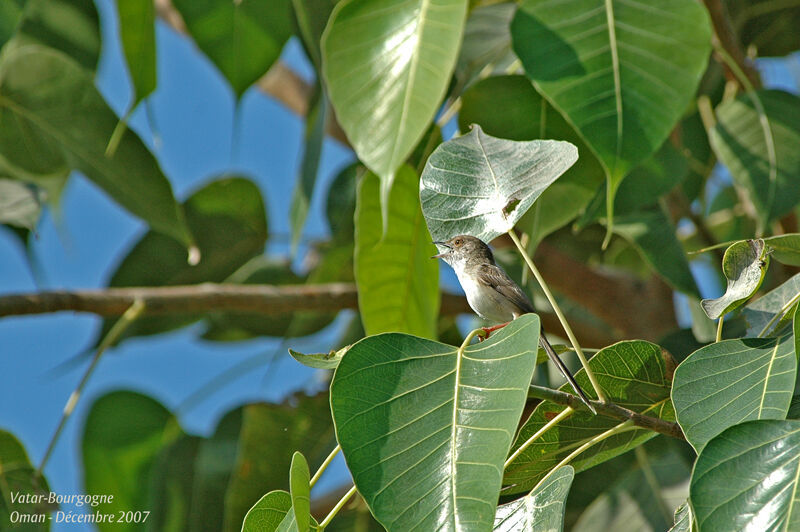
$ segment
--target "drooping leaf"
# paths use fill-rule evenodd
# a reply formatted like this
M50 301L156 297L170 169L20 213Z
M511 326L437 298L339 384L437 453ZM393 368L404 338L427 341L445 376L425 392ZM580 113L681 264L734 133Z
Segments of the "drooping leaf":
M579 136L560 114L537 93L528 79L523 76L494 76L475 83L462 96L462 105L459 114L459 125L464 130L472 123L480 124L486 134L516 140L551 139L567 140L576 146L581 157L564 174L547 188L519 222L519 227L528 233L532 248L551 232L561 227L581 213L604 180L604 173L597 159Z
M268 491L278 489L289 489L289 470L293 452L299 450L307 458L311 469L317 469L336 445L336 440L330 414L328 395L324 393L311 397L300 394L293 395L281 404L252 404L244 407L244 416L236 463L225 497L225 515L224 532L233 532L241 530L243 520L248 511Z
M24 447L14 435L4 430L0 430L0 522L4 527L11 525L11 512L16 512L18 516L31 516L37 518L54 510L56 506L46 502L51 491L45 478L36 474L36 469L31 462ZM10 526L10 530L49 530L49 521L45 520L40 526L30 525L30 528L21 528L26 525ZM44 497L39 501L38 496Z
M36 44L51 48L67 55L88 71L86 75L92 78L99 59L101 46L101 35L98 13L93 0L26 0L24 10L13 37L4 50L4 53L9 53L14 49Z
M251 180L241 177L223 177L209 183L192 194L184 203L184 211L188 225L196 236L201 258L197 265L187 264L185 250L174 240L153 231L147 232L133 247L114 272L108 285L114 287L137 286L163 286L193 284L205 282L221 282L249 260L262 253L267 237L267 223L264 203L258 188ZM202 316L196 314L177 314L166 316L143 317L126 329L126 336L154 334L192 323ZM102 331L108 330L113 322L107 321Z
M614 197L618 186L628 172L658 149L692 100L707 63L711 46L711 25L705 8L693 0L669 0L661 2L626 2L610 0L568 0L553 2L526 0L520 6L511 26L514 49L536 87L577 129L603 164L608 178L608 217L612 218Z
M467 0L391 0L345 0L336 4L322 39L323 73L336 115L361 161L381 178L382 204L386 202L394 173L406 159L425 132L434 116L444 95L454 68L466 18Z
M420 199L428 228L434 240L446 240L458 234L469 234L487 242L497 236L510 230L546 188L565 172L578 158L576 146L564 141L540 140L521 142L496 138L485 134L477 124L470 133L441 144L429 158L421 178Z
M538 315L528 314L517 319L482 343L461 349L408 335L392 333L367 337L353 346L338 365L331 386L331 408L340 444L356 486L378 521L390 531L418 530L475 530L492 528L500 486L502 466L520 416L534 368L536 348L540 326Z
M308 464L303 456L301 452L295 452L292 457L289 473L290 477L290 492L292 503L292 510L297 527L300 532L308 532L310 523L310 474Z
M393 331L435 338L439 305L439 265L432 257L437 252L425 225L418 198L419 179L411 168L405 165L399 169L391 193L385 235L382 229L379 178L371 172L364 176L359 186L356 215L355 254L355 271L359 300L359 309L367 335Z
M727 280L727 286L725 294L716 299L703 299L700 304L710 319L717 319L738 307L754 295L760 286L766 273L769 260L764 240L758 239L737 242L728 247L723 257L722 270Z
M574 478L574 469L568 465L556 470L527 495L515 501L499 506L495 515L494 532L518 532L540 530L559 532L563 530L564 510L570 487Z
M294 190L290 206L291 254L295 254L308 213L318 172L325 133L325 127L327 111L327 103L322 90L318 87L315 99L306 118L305 143L300 170Z
M689 266L688 261L681 245L677 238L674 227L660 207L618 216L612 230L627 240L637 249L648 265L660 275L674 288L688 295L700 298L700 294Z
M698 452L713 438L729 427L747 420L760 419L785 419L794 388L797 366L793 337L789 335L779 338L766 339L748 338L726 340L705 346L691 355L679 365L675 373L672 396L678 421L687 439Z
M16 49L3 55L0 66L0 157L3 163L35 173L62 171L63 165L79 170L129 212L143 219L155 230L172 237L187 246L192 242L180 208L176 202L169 182L161 171L156 160L133 132L126 130L113 157L105 156L106 145L118 120L97 90L89 73L61 52L35 45ZM44 157L48 162L43 168L39 158Z
M155 3L144 0L117 0L116 4L119 21L120 38L134 92L131 108L135 107L140 101L148 96L155 90L157 81L156 62L155 11Z
M302 364L317 369L335 369L338 365L341 359L351 346L348 345L341 349L337 350L332 350L328 353L308 354L301 353L289 348L290 355L296 360Z
M800 181L796 177L800 171L800 153L795 149L800 141L800 97L779 90L761 90L751 94L743 94L732 100L723 103L716 109L717 123L709 132L709 139L716 154L730 171L735 183L746 191L757 212L760 227L765 227L768 222L785 214L800 202ZM760 113L753 99L759 99L765 115Z
M175 6L181 14L190 34L198 46L218 68L231 85L237 98L260 77L265 73L278 58L285 42L292 35L292 24L290 10L290 0L243 0L234 2L227 0L172 0Z
M781 263L792 266L800 266L800 233L791 233L769 237L764 239L770 252L770 256Z
M800 484L800 421L757 420L744 423L731 427L708 443L698 457L692 477L690 489L690 501L696 517L699 531L707 532L728 532L732 530L757 530L761 532L780 532L799 529L800 525Z
M503 72L518 59L511 48L510 24L517 7L514 3L496 3L477 7L471 10L466 22L463 41L455 69L457 84L451 93L456 94L462 93L463 89L483 75L494 72ZM469 121L468 124L477 123L485 125L481 122Z
M609 401L646 415L670 421L674 420L674 411L669 398L672 360L657 345L641 340L619 342L601 350L588 361ZM503 482L505 495L531 490L549 471L576 448L619 424L620 420L600 415L594 416L590 411L581 409L558 423L530 445L507 466ZM655 436L655 432L635 427L614 435L571 460L570 464L579 472L610 459L633 448ZM512 449L518 448L566 407L543 400L521 427ZM574 377L589 397L597 397L582 368ZM565 384L561 390L572 394L569 384Z
M182 430L170 412L154 399L134 392L116 391L101 397L92 405L83 431L82 450L85 489L87 494L114 495L113 501L95 508L95 510L114 514L137 508L148 508L148 488L156 473L154 467L161 452L182 435ZM97 523L101 531L122 530L139 530L139 523Z
M0 223L13 225L31 230L34 229L39 218L45 197L44 191L34 185L10 179L0 178Z
M791 307L796 306L797 298L800 293L800 274L796 274L781 285L760 297L756 300L748 303L742 310L742 314L748 324L746 336L773 336L781 332L792 316Z

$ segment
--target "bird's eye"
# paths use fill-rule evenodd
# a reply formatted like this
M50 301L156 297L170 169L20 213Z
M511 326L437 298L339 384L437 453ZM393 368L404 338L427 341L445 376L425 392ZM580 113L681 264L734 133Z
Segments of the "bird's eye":
M457 239L454 241L454 245L459 246L462 244L462 240L461 239Z

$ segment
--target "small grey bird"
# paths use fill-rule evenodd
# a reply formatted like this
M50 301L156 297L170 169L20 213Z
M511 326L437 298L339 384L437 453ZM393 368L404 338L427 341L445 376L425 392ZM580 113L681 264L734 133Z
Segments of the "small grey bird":
M466 295L469 305L480 317L493 322L505 324L523 314L534 312L533 305L521 289L495 261L492 252L486 243L475 237L467 235L458 235L447 241L438 241L433 244L446 248L445 251L431 258L441 258L453 268ZM596 415L596 410L544 335L543 329L538 342L587 407Z

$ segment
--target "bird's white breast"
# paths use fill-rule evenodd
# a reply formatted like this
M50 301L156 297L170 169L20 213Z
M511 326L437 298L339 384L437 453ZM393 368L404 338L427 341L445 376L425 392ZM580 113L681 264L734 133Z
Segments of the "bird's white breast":
M475 278L465 272L465 261L459 261L451 264L465 293L468 302L471 308L482 318L497 323L504 323L510 321L514 318L513 312L515 308L510 302L493 288L478 282Z

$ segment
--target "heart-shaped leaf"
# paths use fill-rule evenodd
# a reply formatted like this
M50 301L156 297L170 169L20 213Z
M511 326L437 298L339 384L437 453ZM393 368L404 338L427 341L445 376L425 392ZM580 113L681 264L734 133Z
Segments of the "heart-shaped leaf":
M742 310L742 314L747 323L747 329L746 336L755 336L760 337L773 336L781 332L784 326L788 324L793 315L792 308L797 305L798 297L800 297L800 274L796 274L781 285L746 305Z
M759 420L746 422L729 428L708 443L697 459L690 486L690 501L696 517L699 530L706 532L722 532L751 530L761 532L782 532L800 529L800 421Z
M672 421L675 415L669 397L671 375L667 363L672 364L671 358L656 345L646 341L637 340L620 342L601 350L588 361L609 401L646 415ZM532 489L547 473L576 448L619 424L620 420L600 415L596 416L583 408L561 421L532 443L507 466L503 481L505 494L517 493ZM633 448L656 435L651 431L631 426L631 430L615 434L571 460L570 464L579 472L605 461ZM546 401L539 404L520 430L512 448L517 449L567 407ZM590 398L596 396L582 368L574 377ZM570 385L566 383L561 390L572 394Z
M796 148L800 142L800 98L792 94L776 90L762 90L752 93L739 95L736 99L724 102L716 110L717 122L709 132L709 139L716 155L728 167L736 184L745 189L757 211L759 225L763 228L768 222L785 214L800 202L800 181L796 178L800 170L800 153Z
M499 506L495 517L494 532L509 532L541 530L556 532L563 530L564 513L568 494L574 477L574 469L568 465L556 470L548 477L541 482L527 495L513 502Z
M535 365L540 323L537 315L526 313L483 342L463 349L408 335L393 333L367 337L354 345L342 359L331 382L331 409L344 456L355 483L377 520L390 531L427 530L489 530L493 524L502 475L503 463L518 423Z
M665 0L658 2L625 2L618 0L570 0L555 2L525 0L520 6L511 26L514 49L537 88L581 134L605 167L608 179L607 211L611 220L615 192L619 184L629 171L656 151L685 111L693 97L706 66L711 46L711 26L706 8L694 0Z
M510 230L546 188L565 172L578 158L577 148L569 142L548 140L516 141L501 139L486 134L476 124L470 133L443 143L431 155L422 174L420 193L422 208L430 233L434 240L446 240L458 234L469 234L486 242Z
M726 340L703 347L691 355L679 365L675 373L672 395L678 421L687 439L698 452L711 440L730 426L752 419L785 419L794 389L797 367L793 337L788 335L780 339L774 338L765 339L751 338Z
M422 137L440 105L455 65L466 17L468 0L343 0L335 6L322 40L323 73L336 116L360 159L381 178L382 204L386 202L394 172L406 159Z
M409 166L405 165L399 169L390 195L391 201L388 207L388 217L384 219L386 230L382 231L379 179L370 172L361 181L358 192L355 241L355 273L359 299L359 309L367 335L391 331L408 333L430 338L436 338L440 294L439 289L439 264L430 257L437 253L425 225L418 201L419 179Z
M190 34L199 47L219 69L231 85L237 97L241 96L247 88L263 75L278 58L285 42L292 34L292 20L289 0L172 0L175 6L181 14Z
M766 246L763 239L736 242L728 247L723 257L722 266L723 273L727 280L727 287L724 295L716 299L703 299L700 304L710 319L716 319L735 309L752 296L759 288L765 275L769 259Z

